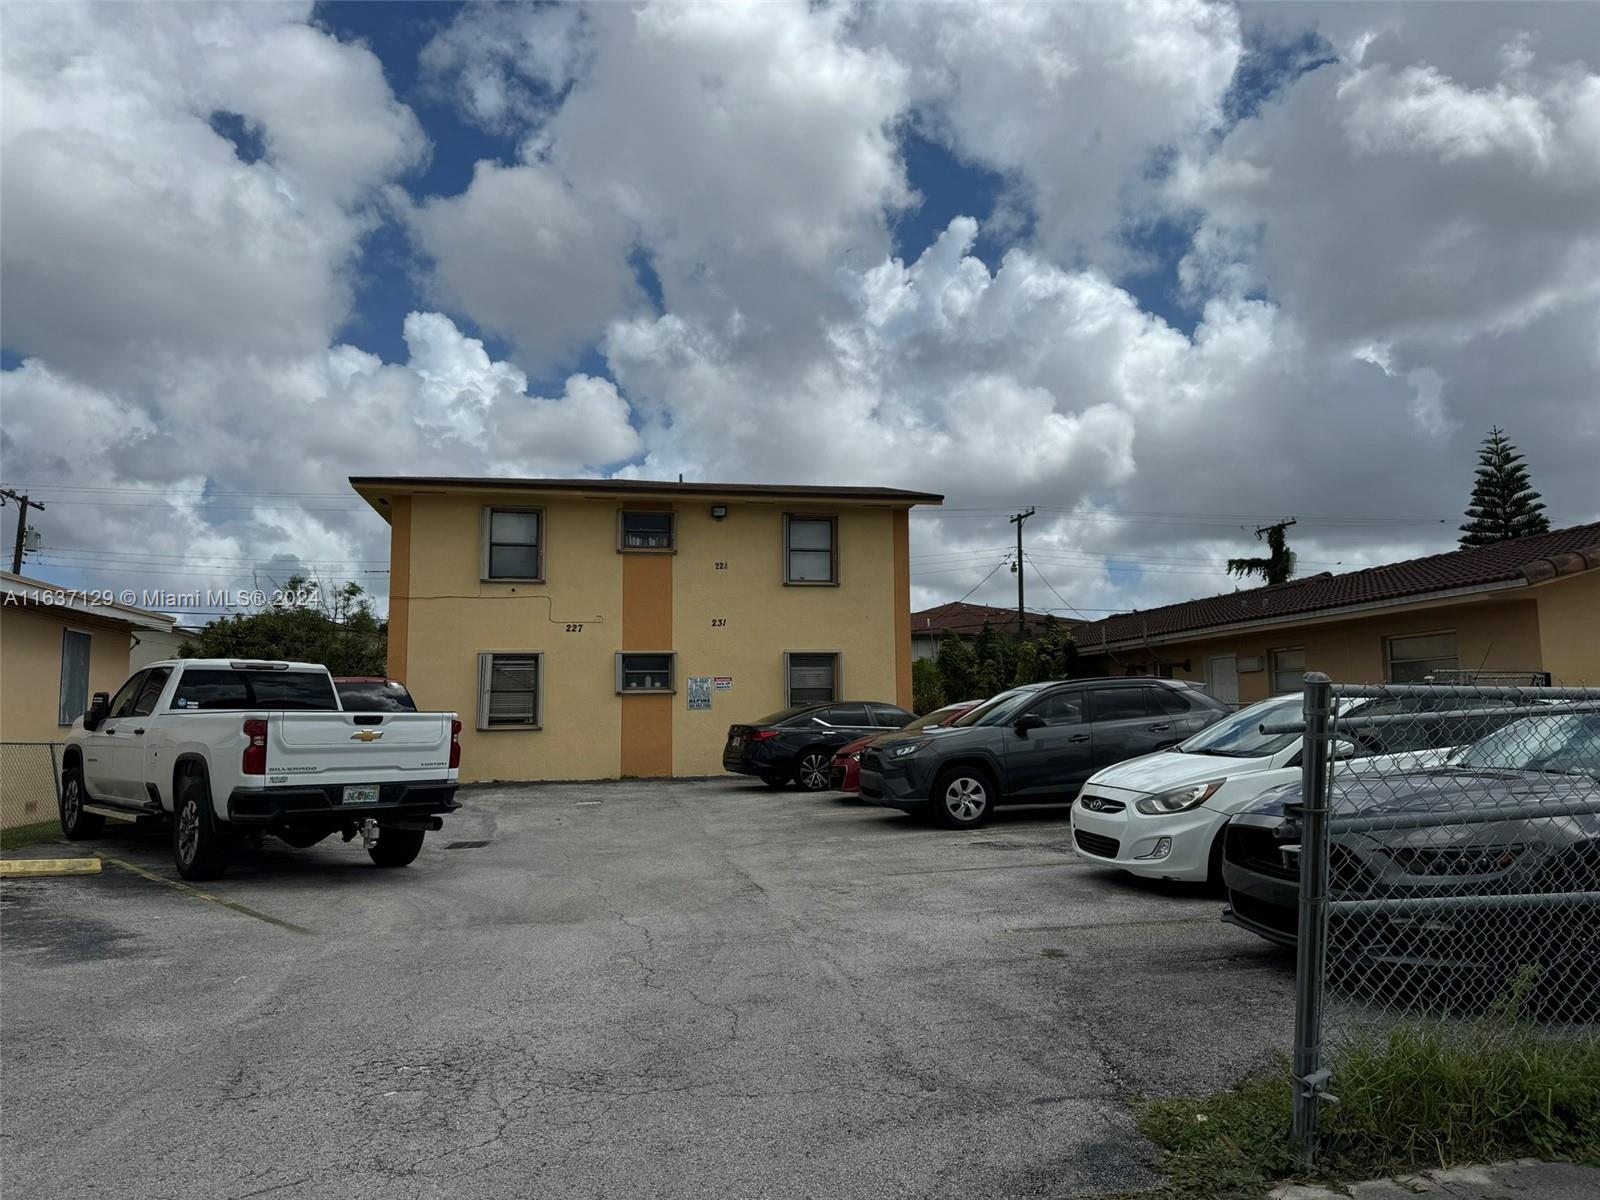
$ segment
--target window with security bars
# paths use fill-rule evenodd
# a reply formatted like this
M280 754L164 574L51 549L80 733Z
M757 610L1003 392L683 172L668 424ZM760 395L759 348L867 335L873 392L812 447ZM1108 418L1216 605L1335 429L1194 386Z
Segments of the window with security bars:
M1394 637L1387 639L1386 649L1388 683L1425 683L1438 672L1455 672L1458 667L1457 637L1454 630L1417 636Z
M58 723L63 726L72 725L87 709L92 636L86 632L68 629L63 631L58 707Z
M674 655L670 653L618 653L617 658L617 691L621 693L668 692L674 690Z
M1276 650L1271 652L1272 680L1273 694L1280 694L1303 691L1303 677L1307 669L1306 650L1302 647Z
M675 549L674 534L674 514L670 512L622 512L620 516L620 548L624 551L669 551Z
M538 728L540 721L540 688L541 654L481 653L479 657L479 691L477 728L482 729L513 728Z
M482 578L492 580L519 580L539 582L543 579L541 546L542 511L529 509L485 508L483 520Z
M835 653L791 653L786 655L788 706L833 702L838 697L839 656Z
M792 515L785 517L785 582L789 584L837 584L836 523L832 517L806 517Z

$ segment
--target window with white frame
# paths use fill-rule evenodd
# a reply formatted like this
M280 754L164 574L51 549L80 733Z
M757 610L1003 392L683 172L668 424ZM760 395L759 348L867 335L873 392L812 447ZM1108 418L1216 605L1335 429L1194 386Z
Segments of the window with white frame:
M785 517L785 584L834 584L838 583L837 560L837 523L833 517L790 515Z
M839 690L839 657L837 653L789 653L784 656L788 706L837 701Z
M1304 686L1304 675L1307 669L1307 660L1305 647L1278 649L1271 652L1272 678L1272 689L1274 694L1279 694L1302 691Z
M489 580L515 580L539 582L543 580L542 540L542 509L484 508L483 516L482 578Z
M1453 671L1458 669L1457 635L1453 630L1414 636L1394 637L1386 639L1387 683L1420 683L1441 670Z
M671 653L635 653L625 652L616 654L616 691L626 694L673 691L675 686L675 655Z
M477 729L538 728L540 723L542 655L538 653L479 653L479 688Z
M63 633L58 709L58 723L64 727L72 724L87 710L92 635L81 630L65 629Z
M675 547L674 513L670 512L654 511L625 511L620 514L620 527L619 548L623 551L672 551Z

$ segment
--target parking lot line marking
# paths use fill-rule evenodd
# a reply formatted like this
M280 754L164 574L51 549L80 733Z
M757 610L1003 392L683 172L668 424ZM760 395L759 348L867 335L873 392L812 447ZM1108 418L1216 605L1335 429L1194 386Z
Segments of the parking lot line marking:
M1211 924L1217 923L1218 918L1214 916L1197 916L1094 922L1071 925L1016 927L1004 929L1000 932L1008 934L1035 934L1069 932L1106 928L1118 928L1196 923Z
M1074 859L1065 856L1061 861L1033 863L997 863L981 865L904 871L881 872L880 875L901 876L976 871L1062 867L1072 866Z
M101 873L100 859L94 858L78 858L74 859L25 859L0 862L0 877L41 877Z
M144 878L197 898L296 933L306 935L314 935L315 931L264 913L242 904L213 895L183 882L165 877L129 862L109 855L101 854L100 858Z

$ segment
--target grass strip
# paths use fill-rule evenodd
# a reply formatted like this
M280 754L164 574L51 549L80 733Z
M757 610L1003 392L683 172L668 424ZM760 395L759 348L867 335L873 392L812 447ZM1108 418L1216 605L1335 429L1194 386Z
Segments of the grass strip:
M0 850L9 850L48 841L62 840L62 835L58 820L52 820L4 829L0 829Z
M1259 1200L1276 1182L1358 1180L1456 1165L1528 1157L1600 1165L1600 1035L1555 1035L1518 1022L1487 1020L1468 1024L1408 1023L1345 1045L1334 1056L1332 1090L1341 1101L1324 1109L1322 1151L1315 1171L1307 1174L1290 1152L1290 1071L1285 1060L1219 1094L1198 1098L1148 1100L1135 1107L1139 1130L1159 1149L1166 1185L1146 1195L1177 1200Z

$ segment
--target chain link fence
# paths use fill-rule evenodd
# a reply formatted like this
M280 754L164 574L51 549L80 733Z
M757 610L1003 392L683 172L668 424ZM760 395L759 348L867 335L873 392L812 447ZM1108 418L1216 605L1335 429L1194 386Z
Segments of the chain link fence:
M1445 1033L1536 1029L1553 1037L1600 1031L1600 690L1444 682L1404 685L1335 684L1315 673L1306 677L1303 723L1263 726L1263 732L1305 732L1300 783L1269 794L1261 807L1233 818L1226 841L1230 900L1234 915L1297 949L1294 1135L1303 1160L1315 1157L1319 1110L1337 1100L1336 1055L1408 1021Z
M58 793L61 744L46 742L0 742L0 829L58 820Z

